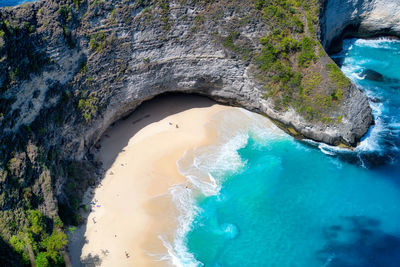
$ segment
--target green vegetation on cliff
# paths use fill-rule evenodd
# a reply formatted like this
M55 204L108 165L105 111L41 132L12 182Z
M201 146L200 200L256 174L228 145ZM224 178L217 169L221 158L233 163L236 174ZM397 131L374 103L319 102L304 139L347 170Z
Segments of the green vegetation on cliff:
M17 234L13 235L10 240L12 246L22 257L24 263L28 265L30 261L34 261L38 267L57 266L63 266L64 261L61 253L67 243L67 237L65 233L59 229L55 229L50 234L46 230L46 224L43 215L37 210L28 210L27 213L28 225L19 230ZM61 222L58 218L58 224L56 228L62 226Z
M329 72L329 76L332 81L334 81L337 86L338 92L347 88L351 83L349 79L345 76L336 64L332 63L326 65L326 68ZM338 93L338 95L341 95L341 93Z
M34 32L35 31L34 26L27 23L22 24L24 25L14 25L14 23L0 17L0 81L4 81L0 85L0 92L7 90L8 87L16 83L20 80L28 79L31 73L38 74L45 65L51 62L44 52L36 49L36 47L40 45L41 40L37 38Z
M330 108L322 102L315 102L313 95L315 91L322 79L312 79L312 86L308 86L310 83L310 75L313 71L311 67L318 59L316 53L318 41L314 33L314 24L308 20L313 20L318 16L319 6L318 1L286 0L287 1L265 0L258 0L256 3L256 8L262 10L264 19L270 23L273 22L274 27L271 33L261 39L262 48L261 52L256 59L256 61L261 70L262 75L258 75L265 82L266 98L272 98L275 103L276 108L284 110L290 107L294 108L300 113L310 120L319 120L329 115ZM308 29L303 26L308 24ZM304 83L308 88L303 88Z
M79 211L88 207L80 205L83 192L88 186L95 185L94 162L72 160L64 150L86 152L89 145L77 134L82 142L67 148L72 137L66 134L74 124L80 127L90 127L108 106L111 97L127 85L127 79L135 72L143 75L143 79L150 79L146 74L157 72L171 64L169 60L157 63L157 52L145 56L132 68L132 43L141 38L140 46L135 47L135 56L141 54L136 51L151 46L162 53L175 44L180 47L196 41L199 36L207 36L200 45L214 46L233 62L240 62L250 67L248 72L263 89L264 98L275 105L275 111L282 112L293 109L309 121L330 124L341 123L340 105L351 83L327 57L316 37L319 12L319 1L293 0L184 0L180 1L160 0L122 1L84 0L50 0L36 2L31 9L0 10L0 128L1 132L0 151L0 261L8 255L19 256L10 266L26 265L35 261L37 266L63 266L63 251L67 241L65 225L77 225L83 221ZM33 87L31 106L42 97L44 105L34 120L15 128L21 109L12 107L17 99L6 94L13 90L19 92L18 86L50 69L57 70L56 75L62 76L68 72L72 73L68 81L56 82L47 76L42 82L49 88L41 92ZM154 35L149 44L141 30L151 28L146 34ZM61 65L59 56L68 63ZM155 89L166 84L153 84ZM75 54L81 54L78 59L71 57ZM196 50L197 44L189 49ZM179 11L179 5L186 7ZM145 72L154 68L155 72ZM21 12L17 16L12 12Z
M340 101L350 85L348 80L333 63L328 63L327 68L332 84L321 84L326 78L319 75L321 67L320 58L325 56L315 33L319 15L320 3L316 0L309 1L303 0L256 0L254 4L256 9L261 12L262 21L271 26L265 36L260 38L261 50L250 51L243 40L240 31L232 31L223 41L223 45L246 60L250 59L257 67L256 78L264 84L265 92L265 98L273 101L277 110L285 111L292 108L309 121L334 124L342 121L336 115L340 108ZM236 26L241 27L240 22Z

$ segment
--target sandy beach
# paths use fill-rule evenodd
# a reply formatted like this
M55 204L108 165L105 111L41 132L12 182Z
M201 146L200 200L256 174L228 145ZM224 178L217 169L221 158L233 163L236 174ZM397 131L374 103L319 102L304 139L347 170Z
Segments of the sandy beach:
M73 266L79 266L79 260L87 264L95 263L101 266L166 266L169 262L157 260L168 253L159 237L161 235L168 240L172 239L177 223L177 212L171 201L168 191L173 185L185 183L185 178L179 174L176 163L188 149L209 144L215 139L216 133L206 127L211 117L221 111L235 108L219 105L207 98L185 95L160 97L142 105L130 116L118 122L106 131L99 143L101 147L96 154L97 159L101 161L105 170L105 175L100 184L94 191L94 197L85 197L92 210L89 214L86 224L77 229L69 248ZM80 252L79 243L84 245Z

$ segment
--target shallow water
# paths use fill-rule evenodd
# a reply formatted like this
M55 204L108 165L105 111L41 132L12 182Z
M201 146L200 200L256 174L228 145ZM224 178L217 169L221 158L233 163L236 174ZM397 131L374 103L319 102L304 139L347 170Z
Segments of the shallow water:
M271 129L263 117L243 111L224 115L219 126L220 141L213 146L197 150L184 156L178 164L182 173L193 182L193 194L175 195L176 199L196 195L193 201L182 201L182 225L170 250L176 264L183 266L380 266L398 266L400 261L400 176L398 147L400 142L400 42L385 40L346 40L343 53L333 56L342 64L341 69L371 98L376 124L355 152L348 152L327 146L310 143L300 143L277 129ZM383 75L383 82L364 80L364 69L371 69Z
M0 7L14 6L29 2L34 2L37 0L0 0Z

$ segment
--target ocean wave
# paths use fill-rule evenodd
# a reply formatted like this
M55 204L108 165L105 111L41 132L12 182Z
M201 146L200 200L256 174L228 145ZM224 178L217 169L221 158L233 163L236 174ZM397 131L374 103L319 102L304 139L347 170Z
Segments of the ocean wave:
M365 75L362 75L364 68L360 67L361 66L352 65L352 64L348 62L344 62L342 68L341 68L344 74L348 77L354 82L363 80L365 79Z
M196 260L193 254L189 252L186 246L185 239L186 234L190 231L192 222L199 210L199 209L195 204L195 200L193 195L193 191L186 186L182 185L176 185L170 189L170 193L172 196L172 200L179 209L179 213L178 220L179 224L176 230L173 240L169 240L164 236L160 235L159 237L165 247L167 248L168 254L163 256L161 259L170 263L171 265L179 267L193 267L202 266L202 264Z
M339 154L350 154L354 152L346 148L342 148L337 146L332 146L324 143L318 142L312 140L306 139L304 141L312 146L317 148L323 153L329 156L335 156Z
M350 39L349 41L355 45L359 46L360 47L364 47L382 49L389 49L393 50L393 44L400 44L400 41L396 39L384 37L379 37L381 38L371 39Z
M388 124L389 127L393 129L400 129L400 122L396 122Z
M362 139L359 146L354 150L357 152L384 152L385 148L380 144L382 139L386 134L388 130L385 123L381 117L379 117L375 116L375 125L370 127L369 131L368 132Z
M397 114L391 109L397 104L392 101L397 101L395 96L397 91L390 91L390 81L393 81L396 86L399 82L393 70L399 67L392 65L396 62L390 53L396 54L400 49L400 40L386 38L368 39L348 39L343 41L343 50L339 53L333 56L333 58L341 58L343 63L341 67L344 74L348 77L362 90L369 100L370 105L372 109L372 113L375 123L362 139L358 147L352 152L354 155L345 156L346 158L363 166L370 166L387 160L391 155L395 155L400 145L398 141L399 133L399 128L398 119L394 118L392 114ZM363 74L366 69L373 69L392 78L386 78L386 82L378 84L365 80L365 75ZM317 146L323 153L334 157L343 155L343 150L339 150L323 144ZM390 60L382 60L385 58L390 58ZM359 160L353 161L354 157Z
M177 161L178 171L187 179L187 183L183 185L177 185L170 189L170 193L179 213L178 219L179 224L172 241L163 236L159 237L168 251L168 255L163 255L162 259L168 261L171 265L178 266L202 266L203 264L195 259L194 255L189 251L186 245L186 235L190 232L192 224L196 216L201 210L196 204L196 196L205 196L220 195L221 186L225 179L234 173L241 170L247 163L241 159L238 151L247 145L250 136L260 140L267 140L283 138L289 138L285 134L267 119L257 114L254 114L243 109L237 108L233 110L222 111L213 116L206 127L211 131L215 131L218 134L214 144L202 147L199 147L186 151L183 157ZM234 224L223 224L220 231L228 238L235 238L240 232Z

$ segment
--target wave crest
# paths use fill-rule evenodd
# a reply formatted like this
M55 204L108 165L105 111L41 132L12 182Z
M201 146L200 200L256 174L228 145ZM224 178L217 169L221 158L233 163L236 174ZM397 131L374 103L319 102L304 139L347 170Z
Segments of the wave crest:
M171 265L178 266L202 266L203 264L195 259L194 255L188 251L186 235L190 232L192 223L197 215L201 210L196 204L196 198L200 196L206 197L219 194L223 182L225 178L240 170L245 166L246 162L241 159L238 151L247 145L250 136L263 140L274 138L287 138L287 136L267 119L257 114L254 114L243 109L237 108L219 112L214 115L211 120L206 126L208 131L216 133L216 139L214 143L210 145L196 148L186 151L183 157L177 161L178 171L187 178L187 183L175 186L169 190L174 203L177 207L179 212L179 225L175 233L174 240L170 241L162 236L159 237L168 251L168 255L163 256L163 260L168 260ZM239 233L238 228L232 224L223 224L220 229L227 238L235 238Z

